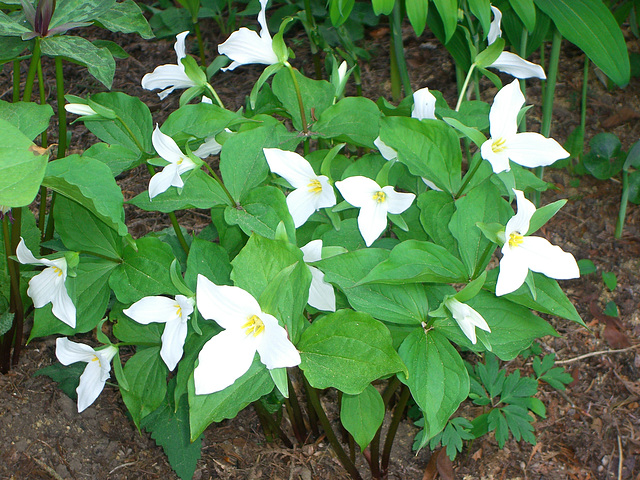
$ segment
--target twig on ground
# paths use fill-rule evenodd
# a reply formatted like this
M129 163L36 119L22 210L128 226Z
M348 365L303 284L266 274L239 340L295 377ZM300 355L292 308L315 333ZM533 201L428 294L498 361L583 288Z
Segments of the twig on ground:
M618 480L622 480L623 464L623 455L622 444L621 439L619 434L617 437L619 452L618 474Z
M640 347L640 343L623 349L607 350L592 352L576 357L568 359L554 362L557 365L568 364L591 357L599 355L612 354L617 353L621 353L629 351L636 348Z
M57 480L64 480L57 472L43 461L35 457L29 457L33 460L42 468L52 477Z
M111 470L108 474L109 475L122 468L129 467L127 466L135 465L136 462L129 462L120 465Z

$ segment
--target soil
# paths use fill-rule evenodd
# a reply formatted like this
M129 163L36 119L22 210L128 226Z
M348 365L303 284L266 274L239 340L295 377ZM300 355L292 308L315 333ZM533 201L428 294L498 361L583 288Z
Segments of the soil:
M545 179L558 187L543 194L542 204L566 197L570 201L542 231L547 238L581 259L592 259L598 272L562 284L589 328L558 319L549 319L562 336L541 339L543 353L553 353L575 380L563 393L544 385L538 395L547 407L548 416L535 421L537 445L511 440L500 450L492 434L467 445L452 465L440 454L437 464L441 478L476 479L640 479L640 275L640 208L630 203L622 240L613 237L622 186L618 180L599 181L589 176L571 177L565 169L547 169ZM128 417L116 386L108 383L96 403L79 415L75 404L50 379L33 373L55 362L53 338L33 340L24 350L18 365L0 379L0 474L2 479L176 479L161 448L144 431L139 433ZM292 449L265 440L255 411L247 409L234 420L216 424L207 429L195 479L348 479L323 436L310 444ZM159 64L175 61L171 40L147 42L133 36L115 35L96 29L87 29L84 36L114 40L128 52L131 58L119 60L113 88L139 97L150 107L158 123L177 107L177 93L161 102L155 94L140 88L140 78ZM619 136L626 151L640 136L640 80L634 77L626 88L607 89L591 68L586 141L598 132L609 131ZM455 69L447 53L428 32L417 39L409 27L405 33L406 56L414 89L425 86L442 92L451 105L455 102ZM584 57L578 49L564 42L554 109L553 137L563 143L580 120L579 105ZM402 422L392 456L388 478L405 480L434 479L433 453L426 448L416 455L410 448L417 429L409 419ZM367 32L364 47L372 53L371 61L362 65L363 93L374 100L381 96L390 100L388 29L380 27ZM214 77L214 86L231 110L240 108L263 67L249 66ZM69 93L82 96L104 90L86 71L68 63L64 68ZM169 226L167 217L149 215L127 206L127 222L134 237ZM148 176L139 168L119 180L127 199L147 188ZM302 31L291 42L297 54L292 64L308 73L312 71L311 57ZM529 81L528 102L537 105L528 114L529 130L539 130L540 82ZM74 126L70 152L83 150L95 140L80 123ZM207 219L198 211L178 213L180 224L198 231ZM0 71L0 100L11 100L11 71L7 64ZM211 24L203 24L209 55L222 40ZM51 104L55 104L53 67L45 61L45 87ZM613 292L603 284L602 272L615 272L618 283ZM616 319L602 314L608 301L614 301L620 312ZM531 367L517 358L507 367L529 373ZM488 84L481 89L484 100L490 101L497 90ZM640 52L637 38L627 35L630 50ZM463 403L461 412L471 412L472 406ZM51 139L58 126L52 124Z

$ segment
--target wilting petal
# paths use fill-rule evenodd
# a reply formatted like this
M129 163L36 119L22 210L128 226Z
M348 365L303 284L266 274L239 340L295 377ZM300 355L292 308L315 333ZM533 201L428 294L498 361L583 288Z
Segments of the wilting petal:
M506 139L517 133L517 117L520 110L525 101L524 95L523 95L518 81L515 80L502 88L495 96L489 115L491 139L495 141L501 138Z
M356 207L361 207L372 202L375 193L381 190L380 186L373 180L363 176L354 176L341 181L335 182L335 185L348 203Z
M505 250L503 247L503 256L500 261L500 268L496 286L496 295L499 296L510 293L516 290L524 283L529 269L528 265L527 252L522 249L516 248Z
M309 266L308 267L312 275L311 285L309 291L308 304L319 310L335 312L336 308L335 292L332 285L328 283L324 280L324 273L315 267Z
M265 148L263 151L270 169L274 173L284 178L296 189L308 187L310 181L317 177L313 169L308 161L298 154L294 152L282 150L275 148Z
M387 209L385 203L372 202L360 208L358 219L358 227L365 241L366 246L369 247L384 231L387 227Z
M56 339L56 349L55 354L60 363L66 366L79 361L89 362L95 357L95 350L91 347L87 345L70 341L67 337L60 337Z
M415 195L411 193L396 192L391 186L386 186L381 189L386 194L386 209L388 213L395 214L400 214L409 208L415 198Z
M412 110L411 117L419 119L436 119L435 113L436 99L434 95L430 93L428 88L425 87L415 92L413 95L414 104Z
M575 259L571 253L565 252L559 247L552 244L544 238L540 237L529 236L524 238L522 243L518 248L524 251L528 259L528 268L535 272L541 273L551 278L558 279L571 279L580 277L579 268Z
M264 325L264 332L261 340L257 347L262 363L269 369L289 367L297 366L301 361L299 353L295 347L288 338L286 330L278 324L277 318L263 312L260 317Z
M188 331L188 326L186 322L177 318L166 323L161 339L162 343L160 354L165 363L170 371L173 371L183 355L183 350L185 341Z
M162 158L171 163L177 163L185 157L185 156L176 143L171 137L161 132L157 124L152 135L152 143L156 151Z
M501 23L502 15L501 11L497 8L491 5L491 9L493 13L494 17L490 24L490 28L487 37L487 42L489 45L493 44L498 37L501 37Z
M513 189L516 196L517 212L507 223L505 229L505 236L508 238L512 232L516 232L523 236L526 235L529 229L530 221L536 210L535 205L525 197L523 192L515 189Z
M397 160L398 154L396 150L390 147L383 142L379 136L374 140L374 144L378 149L383 157L388 161Z
M526 132L524 133L519 133L509 138L506 143L506 151L509 157L513 162L526 167L531 168L550 165L560 159L569 157L569 153L555 140L534 132Z
M255 315L260 316L262 312L260 306L253 296L241 288L233 286L218 286L204 276L199 274L197 281L197 291L196 298L198 309L204 318L216 321L222 328L229 329L235 329L242 332L241 328L250 316Z
M514 53L508 52L502 52L493 64L489 65L489 68L495 68L502 72L506 73L520 79L535 78L546 79L546 75L543 68L539 65L535 64L523 59Z
M209 340L203 347L198 356L198 365L194 371L195 394L199 395L213 393L224 389L231 385L251 367L256 351L256 339L251 335L247 336L243 331L239 330L224 330Z

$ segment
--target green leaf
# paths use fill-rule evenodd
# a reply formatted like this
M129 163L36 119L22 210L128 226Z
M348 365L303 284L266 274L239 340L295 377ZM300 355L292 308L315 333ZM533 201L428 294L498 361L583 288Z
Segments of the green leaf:
M126 1L116 3L107 11L95 18L100 23L107 29L113 32L132 33L138 33L143 39L150 39L155 37L155 36L143 14L139 6L132 0L124 0Z
M93 76L109 89L111 88L115 71L115 61L112 55L107 48L99 48L95 46L89 41L81 37L64 35L62 36L44 37L41 42L42 54L54 57L63 57L79 63L87 67L89 72Z
M41 105L31 102L21 102L11 103L0 101L0 118L1 118L19 129L28 139L32 140L38 135L48 128L53 112L51 106L47 104Z
M374 14L378 16L382 14L386 15L390 14L394 6L395 0L372 0L372 3Z
M495 41L484 50L478 53L475 58L474 62L478 68L484 69L492 65L498 58L504 49L505 43L504 39L498 37Z
M329 4L329 8L330 18L332 23L335 28L343 24L348 18L355 4L355 0L330 0Z
M597 269L593 261L589 259L579 259L577 262L580 272L580 276L582 276L590 274L595 273Z
M119 301L125 304L129 304L137 301L144 297L163 294L174 295L179 293L171 281L169 271L171 263L175 258L170 246L156 238L150 237L136 240L137 251L129 244L124 250L123 257L123 263L115 269L110 279L109 283Z
M373 381L384 376L399 372L406 372L406 368L393 348L390 332L384 325L366 314L347 310L341 310L317 319L305 330L297 346L302 360L300 366L310 384L319 389L334 387L345 393L355 395L361 393Z
M50 28L70 22L93 21L104 12L108 11L116 2L116 0L67 0L57 2L56 8L50 24Z
M413 398L423 413L425 422L424 429L424 434L426 441L443 430L450 417L457 409L460 404L469 395L469 377L461 357L456 350L443 335L435 331L426 332L420 327L414 330L403 342L398 351L399 355L407 366L408 374L400 374L399 379L409 387Z
M89 157L104 163L110 168L111 172L114 177L118 175L124 171L129 170L137 166L141 163L141 156L139 150L130 150L129 148L119 145L111 145L101 142L94 144L83 153L82 157Z
M6 334L12 327L15 314L9 311L10 310L5 310L0 316L0 335ZM2 302L0 304L4 303L3 308L7 308L7 303L3 296L1 298Z
M477 18L481 25L485 38L489 31L492 14L490 7L491 5L490 0L468 0L468 5L471 13Z
M564 38L578 46L613 82L622 87L628 84L630 77L630 67L626 44L621 30L611 12L601 0L535 0L535 5L551 18Z
M41 184L82 205L120 235L124 237L128 232L127 227L124 222L123 196L120 188L116 183L109 168L103 163L88 157L84 158L77 155L73 155L50 162L47 167L46 176Z
M448 117L443 117L443 121L450 125L470 139L474 143L479 147L487 140L484 134L475 128L469 127L465 125L457 119Z
M233 285L230 279L231 269L228 254L225 249L218 244L198 238L194 238L191 244L187 261L187 266L184 279L189 288L195 291L197 282L197 275L202 274L217 285Z
M120 311L117 315L117 321L113 326L113 334L119 341L136 344L141 344L156 343L160 346L164 324L152 322L146 325L138 323L133 320Z
M567 201L566 199L562 199L537 209L534 213L530 221L529 229L525 235L531 235L534 233L545 224L565 205Z
M201 103L195 104L191 104L185 105L171 113L162 126L162 132L172 137L177 143L181 144L191 138L205 139L218 134L228 127L247 121L240 114L222 108L214 104Z
M448 43L456 30L458 19L458 0L432 0L436 7L444 26L445 34L445 43Z
M42 152L19 129L7 121L0 118L0 205L11 207L20 207L29 205L34 199L40 187L45 171L49 155L48 151Z
M429 2L422 0L406 0L405 5L408 18L415 32L416 36L420 36L423 32L426 26Z
M617 305L612 301L608 301L606 305L604 310L604 314L611 317L618 317L619 315L619 311Z
M3 35L10 36L21 36L26 33L30 33L29 29L17 22L6 14L0 10L0 29Z
M375 103L363 97L346 97L324 111L317 122L310 129L321 138L333 139L337 142L344 142L373 149L375 148L374 141L378 135L381 113Z
M382 424L385 413L385 406L382 398L377 389L370 384L360 394L354 395L343 394L340 411L340 418L343 426L353 437L363 451L369 444Z
M536 10L534 0L521 0L509 2L512 7L529 32L533 32L535 30L536 22Z
M455 211L454 200L450 194L433 190L429 190L424 193L419 195L417 199L417 204L420 210L420 222L425 231L435 243L446 248L448 252L458 256L457 242L451 233L448 227L452 216Z
M87 366L85 362L76 362L66 367L58 362L57 363L37 370L33 375L34 377L39 376L47 376L57 383L59 388L69 397L75 401L77 398L76 390L79 384L80 377Z

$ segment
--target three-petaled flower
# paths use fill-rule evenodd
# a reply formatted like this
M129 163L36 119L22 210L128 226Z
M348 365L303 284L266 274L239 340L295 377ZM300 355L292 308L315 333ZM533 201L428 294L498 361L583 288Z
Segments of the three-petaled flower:
M509 160L526 167L530 168L549 165L560 159L568 157L569 153L555 140L533 132L518 133L518 114L525 100L517 80L515 80L501 89L496 95L489 114L491 138L484 142L481 147L481 156L491 163L494 173L498 173L510 170Z
M452 297L445 300L444 304L451 314L467 338L475 345L477 341L475 329L476 327L488 332L491 331L488 325L482 316L478 312L468 305L459 301L456 298Z
M319 310L335 312L336 306L335 293L332 286L324 280L324 273L314 266L307 265L312 275L311 285L309 291L308 304ZM322 240L314 240L301 247L303 254L303 260L306 264L322 260Z
M288 338L286 330L280 325L275 317L262 311L261 307L252 295L239 287L231 286L218 286L202 275L198 275L196 296L198 309L204 318L216 321L224 330L213 337L204 345L198 356L198 365L194 371L195 393L199 395L213 393L228 387L250 369L257 351L262 363L269 369L292 367L298 365L301 359L298 351Z
M548 240L540 237L526 236L529 229L531 219L536 210L534 204L525 198L523 192L514 189L517 203L517 213L507 222L504 233L505 241L501 251L503 255L500 261L500 269L496 286L496 295L501 296L517 290L524 282L529 270L540 273L555 279L567 279L578 278L580 274L576 260L571 253L564 252L560 247L552 245Z
M26 246L22 237L16 249L16 255L21 264L29 264L44 265L47 267L40 273L32 278L29 282L27 293L32 300L35 308L40 308L51 302L53 315L72 328L76 327L76 308L71 299L67 291L65 284L68 266L67 261L64 257L51 260L44 258L38 260Z
M258 20L261 29L259 34L253 30L243 27L232 33L226 41L218 46L218 50L220 54L225 55L233 61L228 67L222 69L223 71L232 70L241 65L252 64L256 63L261 64L270 65L278 63L279 59L274 51L266 20L266 6L269 0L260 0L261 8L258 16Z
M183 295L178 295L173 299L161 296L154 296L144 297L122 312L140 324L148 324L153 322L166 323L161 339L162 343L160 354L170 371L174 370L177 364L182 357L184 344L187 335L188 327L187 322L194 309L194 300Z
M198 165L188 156L183 153L171 137L161 132L157 124L152 136L152 143L157 153L165 160L169 162L169 165L165 166L163 170L152 177L149 184L149 195L150 199L166 191L169 187L174 186L181 189L184 185L181 174L196 168Z
M335 193L329 182L328 176L322 175L316 175L309 162L297 153L273 148L263 149L268 164L271 171L279 175L289 182L296 189L287 196L286 200L289 211L294 221L295 228L303 225L314 212L322 208L333 207L336 203Z
M174 47L177 57L177 64L167 64L156 67L152 73L147 73L142 80L142 87L149 90L160 89L164 89L157 94L162 100L176 89L184 89L197 86L196 82L189 78L185 71L185 68L181 60L186 57L185 39L189 32L188 30L177 35Z
M80 377L80 381L76 390L78 397L78 402L77 404L78 412L82 412L94 402L102 391L106 381L110 377L111 361L118 351L117 347L110 345L102 349L97 350L87 345L70 341L68 338L56 338L56 356L61 363L66 366L80 361L88 363Z
M334 183L344 198L350 204L361 209L358 216L358 226L367 247L373 243L387 227L387 213L400 214L410 207L415 197L413 193L404 193L396 192L392 186L381 187L373 180L363 176L356 176Z

